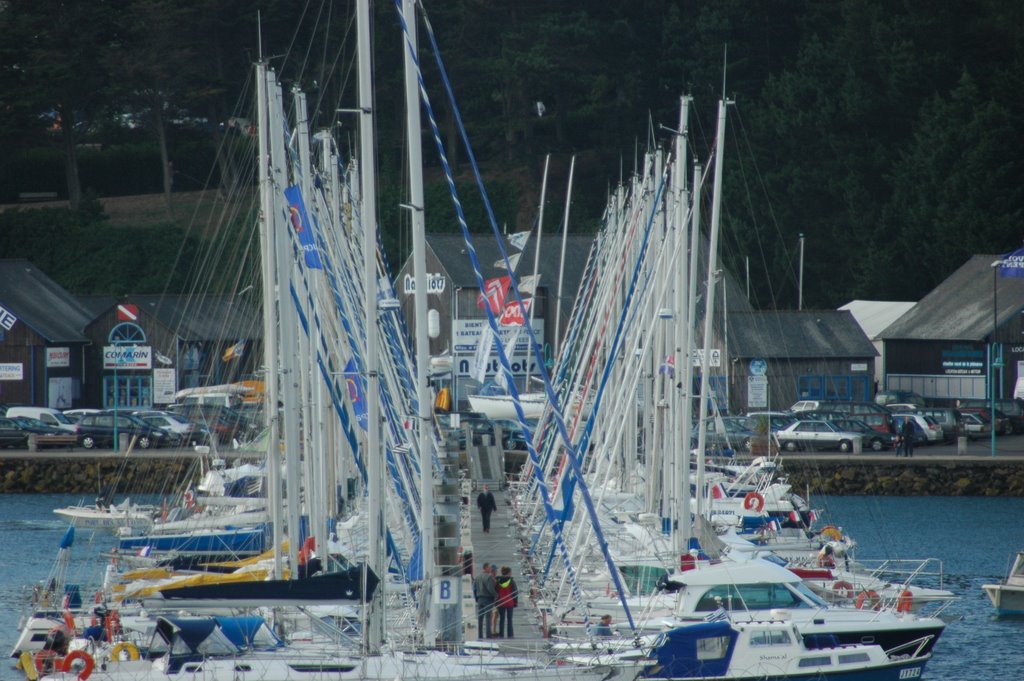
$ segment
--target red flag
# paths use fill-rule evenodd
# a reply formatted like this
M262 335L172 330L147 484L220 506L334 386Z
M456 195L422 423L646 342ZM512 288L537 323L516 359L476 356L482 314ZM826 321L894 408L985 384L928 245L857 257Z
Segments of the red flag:
M532 299L528 299L524 301L522 308L517 301L511 301L505 305L498 323L503 326L523 326L529 313L530 306Z
M497 315L501 313L506 295L511 283L511 277L508 275L491 279L485 281L485 288L483 292L478 295L477 306L483 308L486 302L489 306L493 314Z

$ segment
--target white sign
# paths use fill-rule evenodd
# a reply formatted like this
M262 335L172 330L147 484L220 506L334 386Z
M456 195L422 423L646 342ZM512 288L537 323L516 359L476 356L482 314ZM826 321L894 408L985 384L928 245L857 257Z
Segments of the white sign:
M62 410L70 407L72 402L72 377L50 377L48 380L48 407L55 409Z
M18 319L10 312L1 306L0 307L0 327L1 327L9 331Z
M442 294L446 289L446 284L447 280L445 276L439 273L427 273L427 290L428 294ZM406 296L415 293L415 277L411 274L406 274L403 279L403 291Z
M103 355L103 369L152 369L152 357L151 346L132 345L134 346L104 346Z
M67 347L50 347L46 349L46 356L45 360L47 368L61 368L70 366L70 349Z
M483 329L488 324L486 319L463 320L455 319L453 323L452 340L454 354L474 354L480 342ZM507 344L520 327L499 327L499 333L502 343L506 345L506 352L510 352ZM528 348L529 335L523 333L516 344L513 354L525 354ZM542 343L544 336L544 320L535 318L532 323L534 334L538 341Z
M851 371L856 372L861 371L859 372L868 371L868 363L851 363Z
M525 376L527 372L527 366L529 366L530 374L536 376L538 372L538 366L534 357L516 356L510 358L510 366L514 377ZM458 377L473 377L473 359L467 356L456 358L455 367L455 372ZM502 371L500 362L497 357L492 356L490 360L484 365L484 376L493 376Z
M152 399L154 404L169 404L174 402L174 398L176 391L176 375L174 369L161 368L163 369L153 369L153 395Z
M453 577L439 577L434 579L433 588L433 602L436 604L454 604L458 602L458 585Z
M709 367L721 367L721 349L711 349ZM704 355L703 349L694 349L693 359L692 363L693 367L698 368L703 365Z
M19 381L23 380L23 365L20 363L0 363L0 381Z
M766 376L747 376L748 386L747 407L767 408L768 404L768 380Z

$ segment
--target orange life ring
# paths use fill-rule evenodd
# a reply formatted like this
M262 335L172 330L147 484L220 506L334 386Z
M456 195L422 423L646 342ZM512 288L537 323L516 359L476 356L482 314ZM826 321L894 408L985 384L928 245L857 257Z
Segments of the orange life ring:
M84 681L89 678L95 666L94 658L87 652L83 650L76 650L65 656L61 670L66 673L73 673L73 666L75 662L79 660L83 661L84 666L77 676L80 681Z
M196 501L194 492L191 489L186 491L184 495L184 502L185 508L191 511L195 509L196 505Z
M745 510L759 512L764 508L764 497L757 492L750 492L745 495L743 502L743 506Z
M835 593L840 594L849 599L853 599L854 589L853 584L844 580L833 582L832 589Z
M900 613L908 613L911 611L913 603L913 596L912 592L908 590L904 590L898 595L896 611Z
M864 609L866 604L869 608L877 608L880 603L880 598L877 592L871 590L866 591L862 591L857 597L855 604L857 609Z

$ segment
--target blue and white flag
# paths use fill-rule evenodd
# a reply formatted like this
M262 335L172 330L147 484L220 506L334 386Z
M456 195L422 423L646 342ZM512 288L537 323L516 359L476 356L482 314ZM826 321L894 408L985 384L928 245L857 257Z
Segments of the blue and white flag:
M514 233L508 236L508 243L518 250L522 251L525 247L531 234L530 230L523 231Z
M316 244L316 239L313 222L309 218L300 188L296 186L290 186L283 191L289 206L289 217L293 228L304 253L306 266L312 269L323 269L318 248Z
M1002 256L999 262L999 276L1003 277L1024 278L1024 247L1016 251Z
M347 363L344 371L344 375L346 386L356 419L361 427L365 432L368 428L368 421L365 392L362 376L358 373L354 358Z

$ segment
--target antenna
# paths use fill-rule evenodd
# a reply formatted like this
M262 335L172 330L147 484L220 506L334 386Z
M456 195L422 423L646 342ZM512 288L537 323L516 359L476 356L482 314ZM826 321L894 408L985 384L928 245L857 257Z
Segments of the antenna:
M722 85L722 96L723 102L726 98L726 86L727 64L727 52L728 48L727 43L723 45L723 62Z
M258 55L259 60L261 63L263 59L262 46L262 37L261 18L261 14L259 10L257 10L257 27Z

